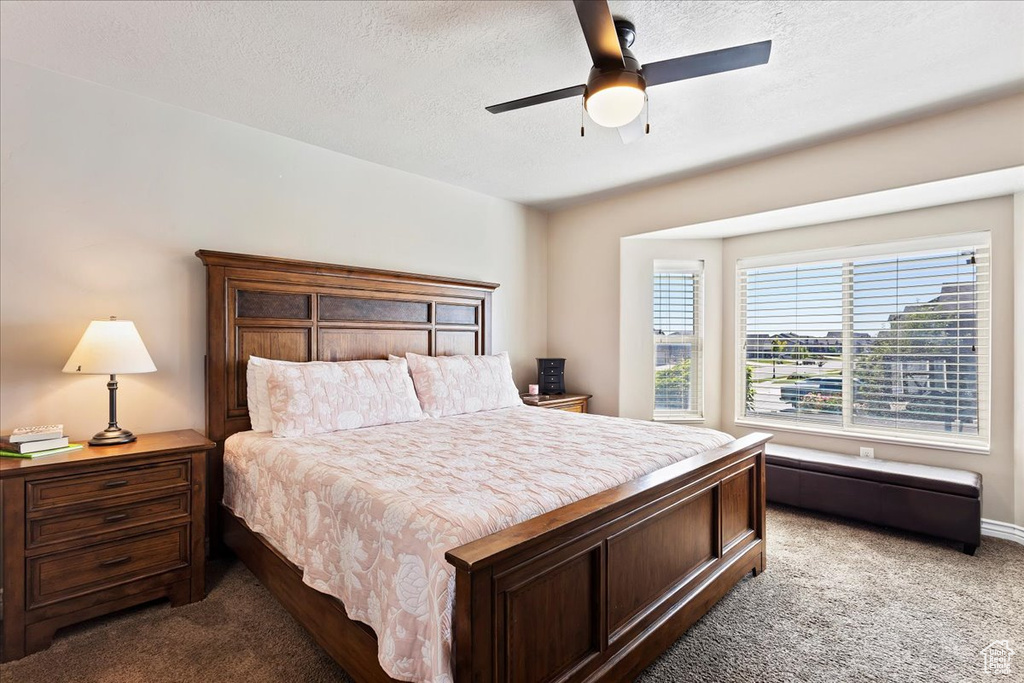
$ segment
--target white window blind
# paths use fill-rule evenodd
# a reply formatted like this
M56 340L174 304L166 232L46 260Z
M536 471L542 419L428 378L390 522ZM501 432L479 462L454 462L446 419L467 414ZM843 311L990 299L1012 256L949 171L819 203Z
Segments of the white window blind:
M790 255L776 264L740 262L739 275L742 405L738 407L738 419L865 435L903 437L916 442L949 443L987 447L989 436L989 251L987 234L853 250L818 253L804 261Z
M667 421L703 419L702 348L702 263L687 264L656 262L653 283L654 385L654 419Z

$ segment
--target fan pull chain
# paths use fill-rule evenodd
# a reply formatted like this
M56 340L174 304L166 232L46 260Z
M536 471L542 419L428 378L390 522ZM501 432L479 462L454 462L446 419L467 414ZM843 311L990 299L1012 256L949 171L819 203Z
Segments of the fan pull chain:
M650 135L650 110L649 97L645 90L645 104L646 116L645 131L645 135Z
M583 100L581 100L581 122L580 131L581 137L585 137L585 124L586 116L585 105L583 105Z

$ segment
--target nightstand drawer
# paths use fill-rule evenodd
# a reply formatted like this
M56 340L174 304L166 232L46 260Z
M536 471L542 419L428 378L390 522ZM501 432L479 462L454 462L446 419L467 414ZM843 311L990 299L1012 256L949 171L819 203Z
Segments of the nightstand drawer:
M156 491L190 484L190 460L184 459L155 465L109 470L94 474L90 473L27 482L27 509L31 512L86 502L97 502L127 494Z
M569 405L552 406L553 409L569 412L580 413L584 413L584 405L581 403L577 403Z
M187 524L110 543L33 558L28 561L28 583L27 608L31 609L54 602L105 589L126 582L188 566L189 562L189 529Z
M165 497L154 499L149 498L128 504L114 506L93 511L60 515L28 520L26 546L31 549L48 544L71 540L136 527L155 522L168 521L188 516L190 511L190 493L184 492Z

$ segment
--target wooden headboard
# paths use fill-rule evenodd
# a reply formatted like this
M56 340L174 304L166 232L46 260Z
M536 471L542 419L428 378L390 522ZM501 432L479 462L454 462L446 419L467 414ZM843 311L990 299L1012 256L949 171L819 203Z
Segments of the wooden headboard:
M218 509L221 496L223 443L227 436L250 428L246 397L246 365L250 355L290 361L379 359L410 352L433 355L480 354L491 353L491 294L498 284L294 260L202 250L195 252L205 265L207 277L206 434L219 445L210 459L209 492L212 512Z

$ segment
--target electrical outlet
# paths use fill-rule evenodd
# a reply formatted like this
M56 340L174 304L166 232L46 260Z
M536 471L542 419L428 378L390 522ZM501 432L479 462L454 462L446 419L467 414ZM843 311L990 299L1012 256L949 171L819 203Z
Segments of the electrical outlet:
M874 451L873 447L860 447L860 456L867 458L874 458Z

